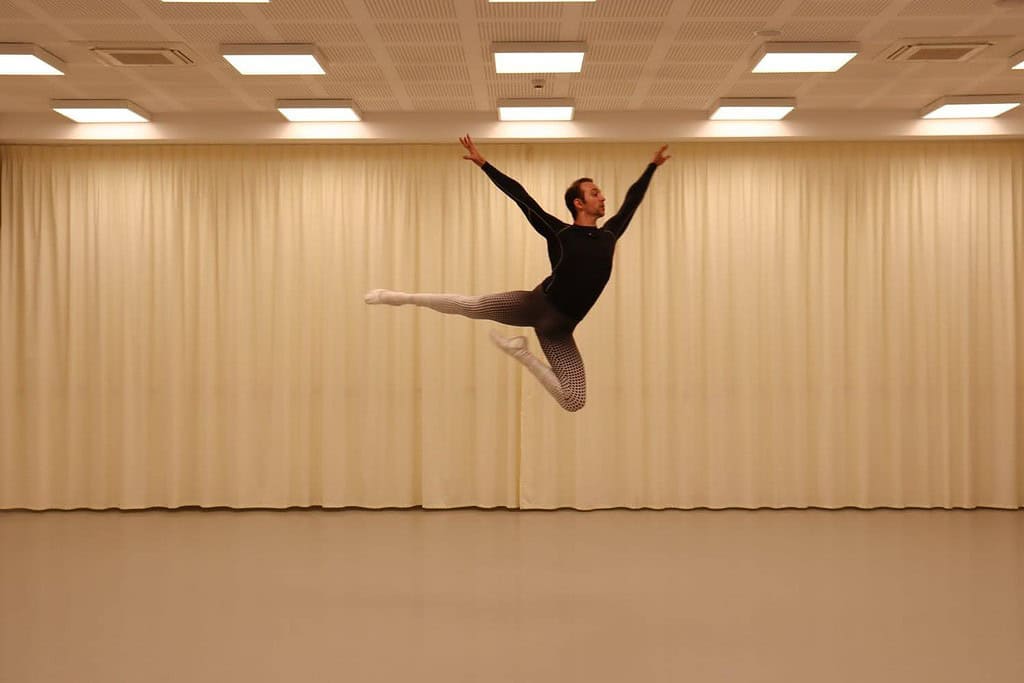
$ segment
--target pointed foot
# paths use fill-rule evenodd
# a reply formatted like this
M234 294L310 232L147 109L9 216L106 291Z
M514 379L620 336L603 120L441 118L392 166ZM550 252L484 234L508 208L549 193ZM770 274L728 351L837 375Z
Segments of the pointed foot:
M364 299L365 303L373 305L376 304L384 304L391 303L389 294L390 295L394 293L389 290L383 289L375 289L368 292L364 295Z
M513 356L518 356L527 352L528 345L526 337L522 336L505 337L493 330L489 331L490 339L495 345L506 353Z

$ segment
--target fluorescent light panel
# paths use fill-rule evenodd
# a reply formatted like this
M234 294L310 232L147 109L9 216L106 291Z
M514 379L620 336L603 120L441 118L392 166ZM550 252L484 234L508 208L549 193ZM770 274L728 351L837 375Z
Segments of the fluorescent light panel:
M0 43L0 75L63 75L63 61L34 44L22 43Z
M231 44L221 46L222 56L243 75L321 75L325 73L315 46L311 44Z
M767 120L779 120L785 117L795 108L796 102L795 98L722 98L717 102L715 110L709 118L715 120L735 121L752 120L760 121Z
M491 3L537 3L548 2L553 3L558 2L562 3L583 2L593 2L596 0L487 0Z
M761 46L754 55L752 73L810 73L835 72L857 55L859 48L858 43L808 43L768 42Z
M271 0L160 0L165 3L201 3L208 4L247 3L251 4L262 3L269 3Z
M984 95L982 96L955 96L940 98L921 110L921 117L927 119L951 119L994 118L1019 106L1022 100L1020 95Z
M298 100L278 100L276 106L279 112L289 120L295 122L349 122L360 121L361 117L352 100L308 99L300 99Z
M142 108L127 100L51 100L51 108L58 113L79 123L131 123L148 122L152 116Z
M1011 69L1018 70L1024 70L1024 51L1022 51L1017 53L1011 57Z
M572 99L536 99L503 99L498 101L499 120L504 121L567 121L572 120L574 113L574 103Z
M576 42L550 42L546 43L494 43L492 47L495 63L496 73L577 73L581 71L585 50L585 44Z

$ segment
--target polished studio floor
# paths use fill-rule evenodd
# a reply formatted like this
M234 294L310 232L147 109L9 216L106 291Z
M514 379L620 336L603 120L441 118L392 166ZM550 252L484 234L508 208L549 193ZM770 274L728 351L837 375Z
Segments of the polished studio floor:
M677 681L747 683L1015 682L1024 680L1024 511L986 510L529 511L487 510L187 510L0 512L0 681L23 683L390 681L455 682Z

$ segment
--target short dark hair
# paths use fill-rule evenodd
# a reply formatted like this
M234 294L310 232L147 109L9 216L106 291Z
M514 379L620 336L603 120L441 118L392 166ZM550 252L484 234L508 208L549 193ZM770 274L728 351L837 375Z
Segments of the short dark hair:
M575 220L577 213L574 203L575 199L585 200L581 187L582 183L587 182L593 182L593 178L584 177L578 179L571 184L565 193L565 203L571 215Z

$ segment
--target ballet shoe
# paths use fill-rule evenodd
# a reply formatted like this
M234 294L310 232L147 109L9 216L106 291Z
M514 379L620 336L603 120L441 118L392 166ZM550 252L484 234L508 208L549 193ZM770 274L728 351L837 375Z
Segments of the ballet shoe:
M493 343L501 349L510 355L519 355L527 351L527 339L523 336L505 337L493 330L490 330L489 335Z
M389 291L385 289L375 289L368 292L364 295L364 301L368 304L380 304L385 303L384 294Z

